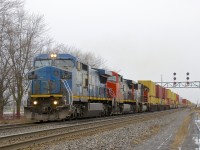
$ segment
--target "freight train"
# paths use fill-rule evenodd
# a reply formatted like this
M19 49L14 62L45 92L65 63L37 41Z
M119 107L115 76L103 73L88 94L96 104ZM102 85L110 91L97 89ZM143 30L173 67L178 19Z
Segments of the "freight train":
M179 96L171 91L160 86L149 80L142 80L135 82L129 79L124 79L123 76L113 71L109 71L102 69L95 68L83 63L77 58L69 54L41 54L34 58L33 69L28 72L28 93L27 106L24 107L24 113L27 118L38 121L58 120L62 120L70 118L77 118L97 116L104 116L127 113L135 113L139 112L165 110L172 108L177 108L179 104Z

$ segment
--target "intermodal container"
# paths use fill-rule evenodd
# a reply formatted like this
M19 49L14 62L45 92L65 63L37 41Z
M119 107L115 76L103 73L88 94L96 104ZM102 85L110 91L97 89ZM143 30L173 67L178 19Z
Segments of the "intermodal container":
M162 99L162 105L166 105L166 100L164 99Z
M162 99L162 105L166 105L166 99Z
M170 89L167 89L167 99L171 99L172 95L172 93Z
M176 94L176 102L179 103L179 96L180 95Z
M156 88L155 83L150 80L139 80L138 83L140 83L144 85L149 88L149 96L151 97L155 97L156 95Z
M162 98L162 87L160 85L156 85L156 98Z
M148 103L154 104L154 97L149 96L148 101Z
M188 107L189 104L189 100L186 100L186 104Z
M162 102L160 98L155 98L156 100L156 104L160 104L158 105L162 104Z
M176 100L176 94L173 92L171 92L171 104L174 105Z
M178 94L174 93L174 100L176 103L176 95Z
M162 88L162 99L167 99L167 89L163 87Z
M166 101L167 106L168 105L170 105L170 100L168 98Z
M187 100L186 99L182 99L182 104L185 105L187 104Z
M182 100L183 98L179 96L179 104L182 105Z

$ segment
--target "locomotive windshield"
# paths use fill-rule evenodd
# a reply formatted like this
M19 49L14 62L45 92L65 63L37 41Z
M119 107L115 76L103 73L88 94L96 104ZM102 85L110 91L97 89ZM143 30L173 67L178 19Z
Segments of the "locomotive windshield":
M35 63L35 67L37 67L50 66L51 65L51 61L53 60L36 60Z
M56 59L55 62L55 66L59 67L63 67L68 69L72 69L74 66L74 62L70 59Z
M42 60L36 60L35 63L35 67L38 68L38 67L51 66L61 67L69 70L72 70L74 67L75 66L73 60L69 59L59 59L49 60L46 59Z
M116 76L111 76L110 78L109 76L107 80L109 81L116 82Z

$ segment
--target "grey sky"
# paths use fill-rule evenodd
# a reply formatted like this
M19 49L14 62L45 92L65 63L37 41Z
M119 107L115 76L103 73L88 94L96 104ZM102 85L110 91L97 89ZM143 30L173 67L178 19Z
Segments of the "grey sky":
M26 0L25 8L31 12L38 14L44 15L45 21L50 29L50 35L54 37L57 42L75 46L85 51L91 51L98 55L102 56L107 61L107 66L123 74L125 78L132 79L136 81L140 79L149 79L153 81L160 81L161 75L162 73L164 81L172 81L173 77L173 72L177 72L177 81L186 81L186 72L190 72L190 79L194 81L200 81L200 71L199 67L200 61L200 0ZM180 95L194 102L198 100L200 101L200 89L188 89L176 90Z

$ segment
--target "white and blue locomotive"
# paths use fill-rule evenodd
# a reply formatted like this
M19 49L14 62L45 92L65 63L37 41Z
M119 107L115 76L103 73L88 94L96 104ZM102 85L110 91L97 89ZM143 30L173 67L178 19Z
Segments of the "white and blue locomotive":
M27 105L24 109L25 116L30 119L39 121L56 120L61 120L72 117L73 118L95 116L102 115L106 115L111 113L112 98L109 96L112 91L106 88L106 84L107 78L111 76L111 72L101 69L94 69L87 65L83 63L77 58L69 54L41 54L34 58L33 69L28 72L29 87L28 94Z

